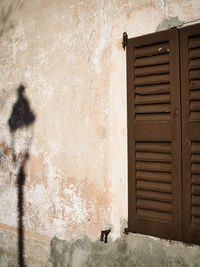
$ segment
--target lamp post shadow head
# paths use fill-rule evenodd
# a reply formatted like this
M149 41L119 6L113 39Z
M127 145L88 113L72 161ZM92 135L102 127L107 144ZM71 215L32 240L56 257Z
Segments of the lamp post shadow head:
M23 92L24 94L25 89L24 85L20 85L18 89L17 89L19 97L20 96L22 96Z
M12 133L13 133L18 129L24 128L30 126L35 120L35 115L31 109L30 106L28 99L24 96L25 89L24 85L20 85L18 89L17 88L18 94L17 102L13 105L12 113L8 121L9 128Z

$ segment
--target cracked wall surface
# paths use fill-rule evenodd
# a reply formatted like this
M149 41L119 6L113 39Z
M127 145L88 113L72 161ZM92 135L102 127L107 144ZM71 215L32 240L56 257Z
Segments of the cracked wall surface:
M26 261L30 256L29 266L33 265L37 258L44 264L50 264L50 240L55 236L59 239L70 241L80 239L86 236L93 242L99 238L101 230L112 228L110 238L114 240L121 236L121 226L126 227L127 215L127 156L126 99L126 57L121 45L122 33L126 31L131 38L176 26L180 26L200 19L200 0L103 0L97 1L61 0L57 1L45 0L0 0L0 6L0 148L0 229L3 237L0 242L1 255L0 260L2 267L11 254L13 262L17 252L18 205L17 186L17 173L27 147L26 140L32 139L28 148L29 156L24 167L25 174L24 197L24 211L25 247ZM32 125L17 129L14 134L10 131L8 123L13 107L17 100L17 90L21 84L26 87L24 94L36 119ZM38 250L31 251L31 244L41 243L41 257L37 257ZM9 247L6 236L14 243Z

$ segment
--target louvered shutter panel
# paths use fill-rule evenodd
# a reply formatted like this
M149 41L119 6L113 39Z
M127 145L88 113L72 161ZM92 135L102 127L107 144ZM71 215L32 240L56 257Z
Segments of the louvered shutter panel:
M181 142L180 119L180 98L179 63L179 45L178 41L179 35L178 30L173 29L171 30L139 37L128 39L127 46L127 91L128 113L128 228L130 232L137 232L165 238L176 239L181 239L182 227L182 209L181 205L182 201L181 190Z
M182 105L182 151L183 173L183 241L200 244L200 25L195 25L190 27L182 28L180 31L181 65L181 83Z

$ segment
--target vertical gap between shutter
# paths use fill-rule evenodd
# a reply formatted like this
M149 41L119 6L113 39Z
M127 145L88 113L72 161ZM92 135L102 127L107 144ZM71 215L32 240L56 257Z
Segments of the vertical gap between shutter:
M183 179L182 175L183 171L183 151L182 146L183 142L182 133L182 98L181 81L181 62L182 60L181 55L180 38L180 28L178 31L178 35L179 51L179 73L180 77L179 82L180 100L180 129L181 135L180 133L181 143L180 151L181 165L181 183L182 193L181 195L182 209L183 210ZM183 239L183 211L180 213L182 214L182 219L181 217L182 223L182 241Z

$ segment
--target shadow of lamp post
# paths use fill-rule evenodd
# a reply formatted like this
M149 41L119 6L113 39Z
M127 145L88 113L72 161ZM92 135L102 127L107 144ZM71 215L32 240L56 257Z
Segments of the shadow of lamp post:
M13 152L13 161L15 162L17 169L17 177L18 199L18 262L21 267L25 267L24 256L24 233L23 222L24 210L23 206L24 198L23 192L25 181L25 170L24 172L25 165L29 157L29 150L32 140L33 136L33 132L32 125L35 120L35 114L31 111L28 99L24 95L25 88L22 84L18 89L18 97L17 101L13 106L12 112L10 117L8 121L9 128L11 133ZM20 143L18 142L22 138L23 142ZM17 138L21 135L21 138ZM20 148L20 154L19 151L19 146Z

